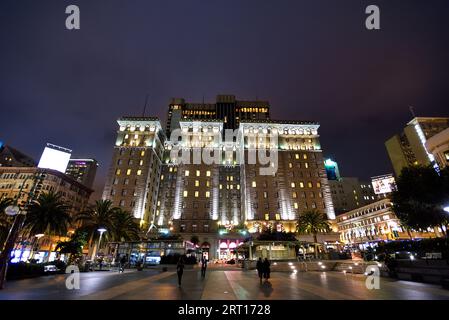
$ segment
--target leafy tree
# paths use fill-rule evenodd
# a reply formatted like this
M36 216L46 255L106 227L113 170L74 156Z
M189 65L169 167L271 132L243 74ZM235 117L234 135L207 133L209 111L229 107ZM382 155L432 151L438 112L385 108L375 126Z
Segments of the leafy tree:
M77 230L73 235L69 241L58 242L56 248L61 254L65 254L69 255L68 264L72 264L75 261L80 259L82 255L82 251L87 242L87 232L82 232Z
M412 167L405 167L397 180L397 191L392 193L393 210L402 223L410 228L419 229L427 229L428 227L443 226L448 224L448 216L442 208L448 205L449 198L448 169L443 170L439 175L432 166L414 166Z

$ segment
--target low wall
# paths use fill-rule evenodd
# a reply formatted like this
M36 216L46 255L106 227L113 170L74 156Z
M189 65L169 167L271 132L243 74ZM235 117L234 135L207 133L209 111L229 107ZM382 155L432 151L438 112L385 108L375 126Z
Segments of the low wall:
M441 284L444 279L449 279L449 261L447 260L397 260L397 265L391 270L390 275L397 278L401 280L406 280L423 282L430 283Z

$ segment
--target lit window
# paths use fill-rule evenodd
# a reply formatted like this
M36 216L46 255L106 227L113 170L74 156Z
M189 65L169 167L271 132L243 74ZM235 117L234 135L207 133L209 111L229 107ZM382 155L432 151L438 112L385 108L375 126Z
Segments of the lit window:
M205 194L206 198L209 198L210 196L210 192L208 191L207 190Z
M297 209L298 209L298 204L296 201L294 204L294 208Z
M299 159L299 154L295 154L295 159Z
M142 174L142 170L138 169L140 170L137 170L137 175L141 175Z
M300 182L300 188L304 188L304 183L302 182Z
M196 175L197 177L200 176L200 171L198 170L196 170Z
M164 180L164 175L161 175L161 176L160 180Z
M294 188L296 187L296 184L293 182L291 182L291 187Z
M314 187L313 186L312 182L308 182L308 187L310 188Z
M126 175L130 175L132 171L130 170L132 169L127 169Z
M195 191L194 196L197 198L199 195L199 191Z
M206 176L209 177L210 177L211 173L210 171L206 171Z
M143 156L145 155L145 151L141 151L140 155Z
M309 167L308 163L306 162L305 161L304 165L306 169Z
M269 220L269 214L265 214L265 220Z
M307 158L307 154L303 154L303 159L307 160L308 156Z
M318 181L316 185L318 189L319 188L321 187L321 183L319 182Z
M291 162L290 164L289 162L288 167L291 168L293 167Z
M186 170L185 172L185 176L189 176L189 170Z
M183 196L186 197L188 196L188 192L186 189L183 193Z
M292 195L293 198L297 198L297 192L293 192Z
M237 190L240 190L240 185L237 185Z
M276 220L280 220L280 215L278 212L275 216Z
M221 183L219 186L220 191L221 190L223 186L222 185Z
M169 172L173 172L173 167L170 167L169 170Z
M266 198L268 197L268 193L267 192L263 192L263 197Z
M140 166L143 165L143 160L140 160L139 164Z
M252 187L256 187L257 186L256 181L253 181L252 183Z
M195 186L198 187L199 185L199 180L195 180Z
M116 171L116 175L120 175L121 171L122 170L118 169Z

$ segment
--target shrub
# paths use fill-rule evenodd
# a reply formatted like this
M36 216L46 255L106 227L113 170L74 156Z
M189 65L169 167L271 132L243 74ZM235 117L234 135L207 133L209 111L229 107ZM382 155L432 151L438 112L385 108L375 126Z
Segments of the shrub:
M19 263L8 264L7 279L9 280L27 278L41 276L45 274L44 271L44 264L34 264L22 262L17 262Z

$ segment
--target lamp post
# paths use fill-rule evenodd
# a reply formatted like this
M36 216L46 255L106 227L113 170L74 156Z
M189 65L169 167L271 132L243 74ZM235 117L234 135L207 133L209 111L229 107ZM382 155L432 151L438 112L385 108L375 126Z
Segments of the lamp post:
M96 247L95 248L95 249L92 256L92 261L94 260L96 255L98 254L96 253L100 250L100 246L103 233L107 231L107 229L103 227L101 227L96 230L101 233L100 234L99 240Z

